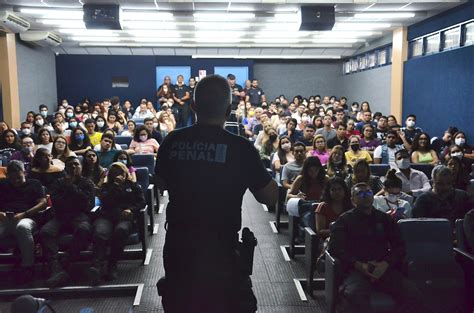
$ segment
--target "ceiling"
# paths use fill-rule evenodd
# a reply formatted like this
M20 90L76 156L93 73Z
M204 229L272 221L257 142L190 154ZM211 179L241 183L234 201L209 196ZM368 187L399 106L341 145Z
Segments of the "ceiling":
M115 0L88 1L84 0L0 0L0 10L12 10L29 21L32 25L31 30L45 30L53 32L62 37L64 43L52 49L57 53L67 54L138 55L172 55L215 58L242 58L337 59L352 55L361 47L390 34L393 29L400 26L407 26L420 21L465 2L464 0L439 1L404 1L344 0L334 1L282 0L247 0L225 1L209 0L203 1ZM86 29L82 20L82 7L83 3L112 3L121 5L123 19L121 31L99 30ZM298 31L300 21L298 11L301 4L335 4L336 23L332 31Z

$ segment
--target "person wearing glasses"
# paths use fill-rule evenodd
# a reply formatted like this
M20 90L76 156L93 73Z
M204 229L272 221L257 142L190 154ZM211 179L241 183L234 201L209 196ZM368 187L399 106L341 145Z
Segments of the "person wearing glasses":
M362 182L353 186L351 193L352 201L354 208L341 215L331 229L331 239L329 243L329 254L340 260L342 268L342 284L339 289L342 293L338 304L341 308L341 312L351 313L360 312L371 312L370 305L370 294L374 289L391 295L397 303L397 312L403 313L416 312L428 312L422 300L420 292L413 282L404 277L400 269L405 255L405 247L397 224L389 215L373 207L374 193L368 184Z

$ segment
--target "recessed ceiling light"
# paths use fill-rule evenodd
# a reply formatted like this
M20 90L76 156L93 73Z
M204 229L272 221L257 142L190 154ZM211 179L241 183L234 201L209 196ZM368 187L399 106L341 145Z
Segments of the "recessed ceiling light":
M83 18L83 14L84 14L82 10L69 10L49 9L45 9L25 8L21 8L20 11L22 13L34 15L38 15L42 18L51 19L75 19L82 20Z
M354 13L354 18L359 19L373 19L384 18L389 19L406 18L410 18L415 17L416 13L356 13L355 15Z
M75 41L91 41L106 42L110 41L111 42L116 42L121 40L121 38L117 37L103 37L85 36L74 36L70 38Z
M141 21L154 21L169 20L173 20L174 18L173 14L169 12L157 12L129 11L125 11L121 14L124 20Z
M256 18L254 13L234 13L218 12L206 13L198 12L193 14L194 19L203 19L215 21L217 20L226 21L230 21L250 19Z
M85 29L85 25L83 21L81 20L76 20L58 19L46 19L42 20L39 20L40 23L48 25L55 25L60 27L69 28L74 28Z

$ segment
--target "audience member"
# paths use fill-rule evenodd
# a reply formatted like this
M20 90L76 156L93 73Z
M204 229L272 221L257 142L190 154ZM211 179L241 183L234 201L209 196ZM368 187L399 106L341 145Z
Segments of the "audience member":
M377 122L377 126L375 130L376 137L381 143L381 144L385 143L385 139L388 131L389 129L388 125L387 118L386 116L380 116Z
M436 152L432 148L431 150L430 138L428 134L424 132L421 132L414 137L412 145L411 162L414 163L430 164L435 165L439 163L439 160Z
M93 148L88 135L87 134L83 129L79 128L75 128L72 132L70 146L69 144L69 149L73 152L78 155L82 155L87 151Z
M282 136L279 140L278 149L276 153L274 154L272 162L272 166L273 170L277 173L280 173L282 166L290 162L294 162L295 161L295 157L294 157L292 144L290 140L289 136Z
M355 128L355 120L351 119L350 118L347 122L346 137L349 138L354 135L356 136L360 136L360 131L356 129Z
M116 133L121 133L123 129L123 128L122 124L118 121L117 113L114 111L109 111L107 118L106 124L107 128L112 130Z
M100 165L104 168L108 168L113 162L113 160L118 150L116 149L115 144L115 140L113 135L109 133L104 133L102 136L100 143L100 148L97 152L97 156L99 157L99 161Z
M101 116L98 116L96 119L96 123L98 131L102 133L104 133L108 128L107 124L106 123L105 118Z
M298 138L297 141L300 142L304 144L306 148L306 150L310 150L313 145L314 136L315 134L315 130L314 126L310 124L306 126L301 137Z
M434 137L431 140L431 145L433 150L435 150L439 158L442 158L444 150L449 147L453 143L452 136L458 131L456 127L454 127L450 126L443 134L442 138Z
M46 285L50 288L55 288L65 284L69 280L69 276L66 271L69 269L69 263L78 259L81 250L87 247L89 243L92 230L92 226L88 215L94 204L94 185L91 180L82 177L82 164L76 156L67 157L65 164L65 177L60 178L53 183L49 190L52 206L54 210L54 217L47 222L41 229L40 234L44 255L50 267L50 276L46 281ZM62 234L72 234L73 236L66 251L67 256L65 270L59 262L59 245Z
M21 150L22 147L19 141L18 135L11 129L7 129L2 132L1 136L0 145L0 154L7 152L13 153L17 151Z
M348 174L348 169L345 157L344 156L344 148L339 145L334 146L330 153L329 158L327 164L327 173L328 177L334 177L336 176L345 179Z
M88 135L92 146L96 146L96 145L100 144L101 139L102 135L102 132L98 132L97 130L96 121L93 119L88 119L86 120L85 121L85 126L87 130L87 135Z
M127 239L133 229L133 224L139 210L145 207L145 200L143 192L140 186L136 183L131 181L128 168L122 162L115 162L111 166L107 176L107 182L102 185L99 192L99 198L101 202L101 209L98 217L95 221L93 227L93 264L88 270L89 277L93 286L100 282L102 263L106 257L107 245L110 244L110 253L108 257L106 276L108 280L114 280L117 276L117 262L123 251Z
M26 177L25 169L21 161L14 160L9 162L7 169L7 180L0 180L0 240L4 240L9 236L15 237L18 246L22 257L19 282L24 283L29 281L33 274L33 269L35 250L33 235L36 225L34 218L39 211L45 209L47 204L45 192L43 187L39 181Z
M347 150L349 146L349 142L346 136L347 127L345 124L341 123L337 123L335 126L336 130L336 136L331 139L327 141L327 146L330 150L331 149L337 145L343 146L344 152L347 151Z
M41 148L36 151L33 159L30 172L28 176L32 179L35 179L41 182L42 185L46 187L48 192L50 187L57 179L64 177L64 172L62 168L52 164L52 156L46 148Z
M398 219L403 216L404 217L411 217L412 205L413 201L413 197L401 191L402 189L402 181L395 175L396 169L390 169L387 173L385 179L383 183L383 194L375 196L373 205L377 209L383 212L388 213Z
M153 118L146 118L144 121L144 125L147 130L150 134L152 139L156 140L156 142L160 145L162 144L163 138L162 133L157 130L158 124L155 125ZM189 117L189 112L188 115Z
M283 187L286 189L290 190L293 183L296 178L301 172L306 156L306 152L305 145L300 142L296 142L293 146L293 150L295 161L286 163L283 168L282 175L281 175Z
M454 188L459 189L466 191L468 191L467 189L469 185L469 178L468 171L465 170L464 166L461 162L461 159L460 159L456 157L449 156L446 163L446 166L452 171L453 175L453 180Z
M148 129L143 125L136 128L135 134L129 148L132 153L145 154L157 154L159 148L159 144L156 140L152 138L150 133Z
M377 147L374 151L374 164L388 164L392 167L396 167L395 160L395 153L400 150L405 148L401 145L396 144L397 140L399 136L397 132L393 130L387 131L386 139L386 143Z
M395 221L386 214L373 208L373 192L366 183L355 184L352 190L352 201L355 207L339 217L331 231L331 239L329 243L329 253L341 261L342 273L342 284L338 290L342 291L338 301L340 305L339 309L343 312L356 312L365 313L371 311L370 302L370 293L374 290L379 290L389 294L394 297L397 303L397 312L412 313L428 312L424 307L423 299L415 284L404 277L400 270L405 254L404 244Z
M51 152L53 159L59 160L61 161L63 166L64 166L65 161L68 157L72 156L76 156L76 154L69 149L66 137L59 135L54 138L52 152Z
M361 121L356 124L356 128L361 134L363 131L363 127L368 124L372 126L374 129L377 125L377 123L372 120L372 113L369 111L361 111L362 119Z
M417 198L421 194L430 190L431 186L429 182L428 177L421 171L411 168L409 156L408 151L402 149L395 153L397 171L396 172L396 176L401 179L402 183L402 191Z
M349 147L348 151L345 152L345 156L347 164L353 167L357 160L363 159L364 160L368 163L372 163L372 158L368 152L360 149L360 140L358 136L353 135L349 139Z
M32 124L28 122L22 122L19 134L18 134L20 139L21 139L26 136L27 136L31 137L35 142L37 138L37 134L33 133L32 130Z
M370 189L376 194L383 189L383 185L379 177L371 175L370 167L368 163L365 159L358 159L355 163L352 169L353 173L346 177L345 182L349 189L352 189L352 187L359 183L365 183L370 186Z
M120 162L124 164L128 169L130 177L129 177L132 182L136 182L137 180L136 174L136 170L133 166L133 162L131 156L125 151L119 151L115 156L113 162Z
M323 135L319 134L314 137L313 142L312 150L308 151L307 157L311 156L319 158L320 161L323 166L326 166L327 163L329 158L329 150L328 150L326 145L326 141Z
M373 158L374 150L381 144L380 142L375 136L374 132L374 128L371 124L367 124L363 126L362 131L363 136L360 140L360 149L369 152L369 153Z
M296 129L297 124L298 124L296 119L292 118L289 118L286 124L286 132L285 132L280 136L288 136L293 144L303 135L302 132Z
M127 129L121 132L123 133L119 134L122 136L126 136L133 137L135 129L136 129L136 122L132 120L128 120L127 123Z
M432 172L433 187L431 191L427 191L419 195L415 202L413 210L413 217L417 218L421 217L436 218L445 218L449 220L454 228L455 219L462 219L468 211L474 207L474 204L465 191L453 188L453 175L450 169L443 165L437 165Z
M401 129L405 135L405 137L407 141L411 146L415 137L415 136L422 133L422 129L418 127L414 126L416 125L416 116L413 114L409 114L406 119L405 121L405 125L406 126Z
M84 157L82 175L86 178L90 179L94 183L96 187L100 187L105 179L106 173L103 167L101 167L98 155L95 150L89 150L84 153Z
M319 129L316 131L316 135L322 134L325 139L326 142L336 137L337 135L336 131L332 128L332 119L330 115L325 115L323 119L323 127Z
M24 136L21 141L22 149L19 151L14 152L11 156L10 160L17 160L23 162L25 169L26 176L29 173L34 155L35 147L34 142L32 138L28 136Z
M53 146L53 139L49 130L45 128L43 128L38 131L36 149L43 148L47 149L49 153L51 153Z

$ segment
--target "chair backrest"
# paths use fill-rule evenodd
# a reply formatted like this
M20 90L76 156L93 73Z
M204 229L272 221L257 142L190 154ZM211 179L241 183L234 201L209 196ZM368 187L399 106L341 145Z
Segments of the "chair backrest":
M387 172L390 168L391 167L387 164L369 164L370 170L372 175L379 176L381 177L386 175Z
M429 178L427 179L431 179L431 174L433 167L433 165L429 164L423 164L417 163L419 164L412 164L410 165L413 169L421 171Z
M128 136L115 136L115 142L120 145L125 144L127 145L127 147L129 146L133 138L134 137Z
M154 155L150 154L133 154L132 157L133 165L136 167L147 167L150 174L154 173L155 166L155 162Z
M450 223L447 219L431 218L418 218L416 219L403 219L398 222L402 237L406 246L406 260L409 262L413 261L421 263L438 263L454 262L452 230Z
M457 242L457 247L463 251L467 251L465 234L464 231L464 219L457 219L455 223L456 238Z
M146 190L148 188L149 184L150 181L148 168L144 167L137 167L136 170L137 183L141 186L143 190Z
M144 118L135 118L133 119L138 127L138 125L143 125L144 123Z
M128 145L126 144L120 144L121 149L123 150L127 150L128 149Z

